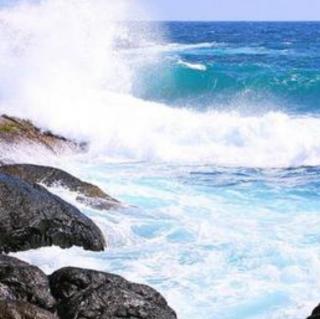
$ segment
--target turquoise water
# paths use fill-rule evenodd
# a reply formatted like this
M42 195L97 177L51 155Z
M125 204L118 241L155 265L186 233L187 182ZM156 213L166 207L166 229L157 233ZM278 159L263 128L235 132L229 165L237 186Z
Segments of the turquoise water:
M318 301L320 253L319 236L319 169L310 167L291 169L263 169L217 168L210 166L134 163L121 163L99 166L84 164L78 167L84 178L90 179L110 190L114 196L133 206L122 210L106 213L81 208L100 225L108 239L110 247L106 252L100 254L88 253L75 249L63 253L59 250L46 249L19 255L38 264L47 271L69 264L119 273L130 279L149 284L160 290L176 310L180 318L224 318L228 319L249 318L304 318ZM64 192L58 191L59 195L66 196Z
M320 205L319 201L320 187L320 23L169 23L148 26L150 34L161 33L157 38L139 39L147 34L146 28L132 39L125 31L105 24L104 13L112 12L113 8L104 12L97 1L44 1L33 11L26 7L16 12L14 8L0 14L0 56L0 110L30 119L43 128L68 137L91 142L87 154L51 159L39 152L19 152L19 160L57 165L84 179L99 185L128 205L119 211L101 212L78 206L99 224L110 246L106 252L95 254L74 248L63 252L58 247L17 254L22 258L33 262L49 272L68 264L119 273L129 279L149 284L161 291L181 319L300 319L306 317L319 301L320 273ZM54 192L76 204L75 195L56 187Z
M138 81L136 92L139 96L184 106L188 105L198 109L223 107L227 106L242 98L242 103L259 103L260 109L265 104L269 105L273 102L274 107L291 113L302 112L319 112L320 85L320 78L319 74L320 60L319 54L320 46L320 30L319 23L221 23L190 23L171 23L165 24L166 35L172 41L162 48L163 53L161 61L148 67L142 74L142 84ZM192 65L202 65L202 69L193 68Z

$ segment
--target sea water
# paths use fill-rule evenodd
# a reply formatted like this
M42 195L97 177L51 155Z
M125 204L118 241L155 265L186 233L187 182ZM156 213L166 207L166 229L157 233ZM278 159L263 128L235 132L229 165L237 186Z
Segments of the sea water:
M88 150L84 155L50 157L46 154L21 152L11 154L16 160L57 166L100 186L125 204L124 209L98 212L75 202L76 195L58 186L50 189L77 206L100 226L108 242L108 250L100 253L87 252L77 248L65 250L54 247L16 254L21 258L39 266L48 273L67 265L97 269L122 275L131 280L151 285L162 293L181 319L304 319L320 300L320 167L320 23L225 23L197 22L144 23L124 22L128 20L127 3L115 8L102 1L56 1L25 4L2 9L0 15L0 101L2 111L31 119L41 127L77 140L90 142ZM112 22L111 14L121 18L123 22Z

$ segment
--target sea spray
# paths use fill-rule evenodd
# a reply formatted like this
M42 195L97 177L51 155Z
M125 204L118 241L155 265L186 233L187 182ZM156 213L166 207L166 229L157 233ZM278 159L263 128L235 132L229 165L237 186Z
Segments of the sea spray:
M21 258L33 262L49 273L63 266L80 266L117 273L129 279L151 285L161 291L182 319L224 318L229 319L300 319L306 317L319 300L319 194L320 122L318 108L318 24L306 24L168 23L165 27L173 31L166 44L156 40L146 32L139 32L118 21L126 18L126 5L118 10L113 7L119 2L79 1L43 1L38 4L26 4L1 10L0 47L0 87L1 111L31 119L41 127L78 140L91 142L88 153L70 157L49 158L38 150L28 152L26 161L58 166L101 187L129 205L127 209L105 212L78 206L100 226L109 243L108 251L97 254L75 249L64 251L54 247L18 254ZM75 196L61 187L50 190L76 205ZM207 70L201 72L176 63L180 59L188 63L205 65ZM148 94L148 102L141 92L150 92L150 86L155 86L160 95ZM26 151L19 149L13 159L25 161ZM264 97L256 103L247 96ZM145 69L152 74L143 82ZM218 95L223 96L221 105L215 100ZM201 102L203 94L207 100L206 108ZM176 95L167 94L172 86ZM191 90L200 86L206 90Z
M32 120L39 126L70 138L90 143L91 157L102 157L122 160L187 162L208 163L230 166L280 166L319 165L320 161L319 119L306 116L291 116L279 111L245 115L236 111L214 111L215 107L205 112L194 110L173 108L167 105L143 100L132 96L132 87L135 83L142 63L141 51L136 55L137 48L150 47L155 39L145 26L142 36L132 22L128 28L128 3L124 1L117 2L95 1L73 1L50 0L37 3L25 3L0 10L0 57L0 95L1 111ZM209 49L216 45L212 42L176 47L182 50ZM185 62L183 66L192 66L190 72L205 71L206 66L202 64ZM162 50L153 54L147 51L149 60L158 60ZM154 43L155 47L159 46L159 41ZM241 108L250 108L250 105Z

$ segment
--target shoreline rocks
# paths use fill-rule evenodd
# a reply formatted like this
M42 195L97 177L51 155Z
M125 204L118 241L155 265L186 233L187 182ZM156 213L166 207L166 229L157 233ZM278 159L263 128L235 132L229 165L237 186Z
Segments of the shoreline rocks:
M117 275L85 269L69 267L58 270L48 277L38 268L13 257L0 255L0 319L113 319L117 318L138 319L177 319L176 313L168 305L162 295L152 288L148 286L131 282Z
M47 310L52 310L55 306L55 300L50 292L49 281L46 275L38 268L20 260L14 257L4 255L0 255L0 300L19 301L27 302Z
M57 186L61 186L71 191L76 192L79 194L76 198L78 202L82 203L95 209L104 210L120 207L122 203L107 194L100 188L92 184L85 182L62 170L52 167L29 164L13 164L11 165L6 165L0 166L0 173L3 173L18 177L29 183L35 183L42 184L48 187Z
M152 288L148 286L130 282L119 276L102 272L70 267L66 267L55 272L49 277L51 290L57 301L57 306L58 314L61 319L75 319L88 318L86 319L111 318L164 319L173 319L177 318L175 313L168 305L162 295Z
M313 311L312 314L306 319L320 319L320 303Z
M19 146L40 146L57 155L66 150L75 151L84 150L86 146L39 129L30 122L12 117L1 115L0 120L0 189L0 319L96 319L177 319L176 314L168 305L163 296L151 287L130 282L117 275L90 270L70 267L61 269L48 276L38 268L16 258L5 255L2 253L15 252L55 245L65 248L80 246L87 250L100 251L105 248L105 240L99 228L76 208L50 192L40 184L50 187L59 185L79 194L77 200L82 203L97 209L105 210L120 207L121 203L96 186L81 180L64 171L51 167L21 164L8 165L8 159L13 158L10 162L15 162L15 157L10 156L14 148L27 150ZM32 155L35 149L29 148Z
M11 149L34 146L39 146L53 154L84 151L87 143L78 143L65 138L40 129L28 121L0 114L0 187L0 319L121 319L176 319L177 315L169 306L163 296L151 287L131 282L117 275L92 270L69 267L63 268L48 276L40 269L16 258L1 254L5 252L14 252L54 245L66 248L76 245L92 251L102 251L105 246L105 240L99 228L76 208L51 193L39 184L50 187L59 185L79 194L76 199L79 202L99 210L106 210L121 207L121 203L107 194L101 189L57 168L28 164L10 164L16 161L10 156ZM320 305L318 305L307 319L320 319ZM30 148L32 154L34 149Z
M56 315L36 306L29 303L18 301L12 301L0 300L0 309L1 319L60 319Z
M85 150L87 144L83 143L78 143L57 135L53 134L49 131L43 131L38 128L29 121L6 115L0 115L0 144L13 145L21 144L36 145L44 147L47 150L55 154L58 154L64 151L72 151L72 152Z
M104 250L105 242L103 235L99 228L87 217L81 213L78 209L63 200L57 196L52 194L43 187L37 184L30 184L16 177L4 174L0 174L0 252L17 252L47 246L57 245L63 248L68 248L74 245L82 247L87 250L98 251Z

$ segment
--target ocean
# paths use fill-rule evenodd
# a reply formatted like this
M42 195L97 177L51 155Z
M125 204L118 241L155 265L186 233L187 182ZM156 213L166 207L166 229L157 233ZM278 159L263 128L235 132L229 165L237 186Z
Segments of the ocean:
M98 211L82 206L74 200L76 195L58 187L51 190L76 205L99 225L106 236L109 246L105 252L94 253L75 248L64 250L54 247L16 254L21 258L39 266L48 273L60 267L70 265L92 268L120 274L131 280L151 285L162 293L181 319L299 319L307 317L320 300L320 42L320 22L180 22L138 23L110 22L110 7L102 1L65 1L57 0L0 9L0 111L30 119L42 128L90 144L85 154L51 156L22 150L11 153L14 160L57 166L100 186L128 205L124 209L107 212Z

